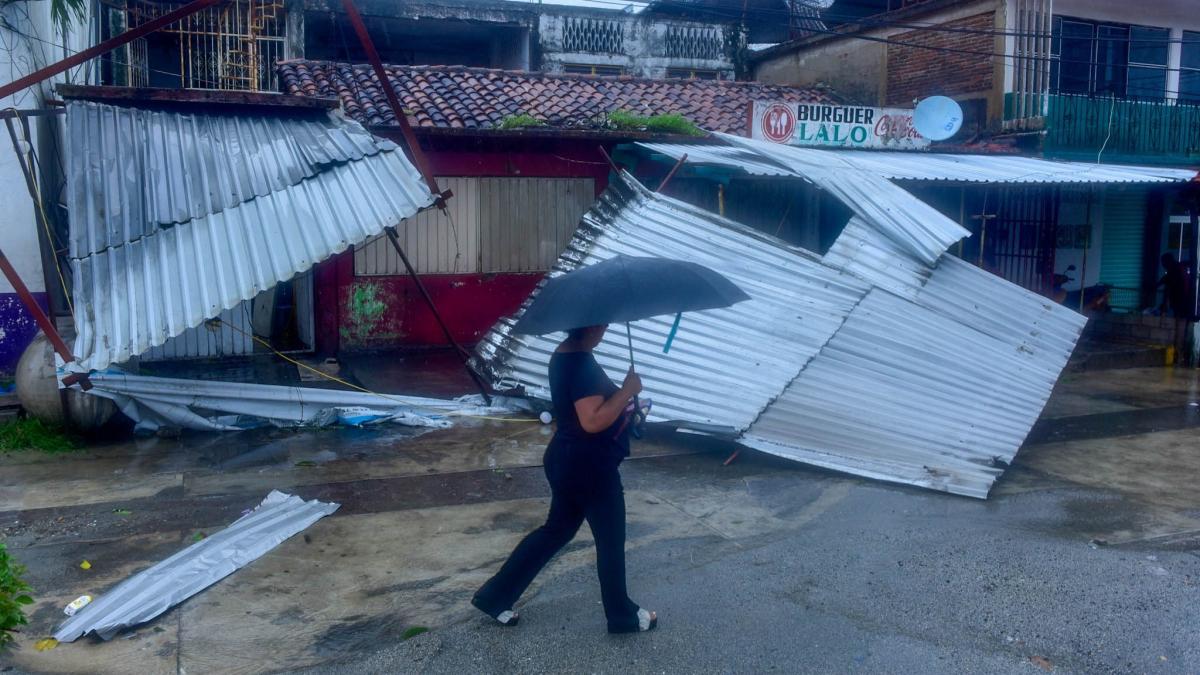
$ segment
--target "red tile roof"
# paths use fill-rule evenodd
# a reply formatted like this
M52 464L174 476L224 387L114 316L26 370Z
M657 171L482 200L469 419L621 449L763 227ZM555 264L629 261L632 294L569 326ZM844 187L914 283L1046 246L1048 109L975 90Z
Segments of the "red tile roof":
M827 88L793 88L760 83L594 76L494 70L456 66L387 66L388 73L414 127L494 129L508 116L527 114L557 128L595 129L603 126L602 114L622 109L639 115L679 113L706 130L745 134L748 103L757 100L839 102ZM392 125L396 121L370 66L296 60L280 62L278 69L285 94L340 98L346 114L367 125Z

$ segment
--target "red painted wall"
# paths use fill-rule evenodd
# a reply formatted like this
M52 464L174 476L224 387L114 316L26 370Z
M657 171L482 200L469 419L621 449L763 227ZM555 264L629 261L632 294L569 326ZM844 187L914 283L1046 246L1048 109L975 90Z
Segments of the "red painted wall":
M445 345L446 339L411 277L401 276L357 277L351 284L340 289L340 305L344 311L338 330L340 349L369 349L393 347L400 345L416 346ZM503 275L422 275L421 279L456 341L462 344L472 344L478 341L500 317L514 312L542 278L542 274L507 274Z
M341 350L372 349L411 346L445 345L443 334L412 280L406 276L355 277L351 250L317 265L314 278L318 352L331 355ZM572 140L518 136L514 138L425 136L420 141L433 174L443 176L585 177L594 179L597 196L606 188L609 176L609 165L599 150L600 140ZM422 275L423 281L457 342L473 345L500 318L515 311L541 278L542 274L477 274L469 275ZM617 141L603 143L610 153Z

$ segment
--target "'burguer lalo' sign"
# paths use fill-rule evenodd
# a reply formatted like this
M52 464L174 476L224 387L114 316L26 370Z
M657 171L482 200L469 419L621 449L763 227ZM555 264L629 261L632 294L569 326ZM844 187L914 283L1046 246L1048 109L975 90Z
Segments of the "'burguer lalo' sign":
M750 113L750 130L752 138L785 144L807 146L907 150L925 149L930 141L918 133L913 124L913 110L839 105L820 103L789 103L761 101L752 103Z

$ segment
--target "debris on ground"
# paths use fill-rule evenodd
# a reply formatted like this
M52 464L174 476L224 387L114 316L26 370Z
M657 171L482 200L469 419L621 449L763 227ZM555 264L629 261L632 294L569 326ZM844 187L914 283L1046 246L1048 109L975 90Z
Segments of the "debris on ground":
M69 617L73 616L81 609L89 604L93 600L92 596L84 594L80 596L67 605L64 609L64 614Z
M1054 669L1053 663L1046 658L1038 655L1029 656L1029 661L1034 665L1048 672Z
M71 642L88 633L93 633L106 640L112 639L122 629L148 621L270 551L282 542L340 508L338 504L304 499L273 490L253 512L240 518L223 530L211 536L197 531L195 543L163 561L127 579L79 611L60 626L53 638L61 642Z
M92 566L90 562L88 560L84 560L80 563L79 567L84 570L90 570Z
M41 652L47 651L53 649L59 645L59 641L54 638L46 638L36 642L34 646L36 651Z
M425 428L449 428L455 417L511 414L517 409L496 404L490 406L477 399L451 400L357 391L131 375L114 368L89 374L93 388L88 393L110 399L136 423L136 429L145 433L175 432L180 429L207 431L234 431L265 426L293 427L360 426L385 422Z

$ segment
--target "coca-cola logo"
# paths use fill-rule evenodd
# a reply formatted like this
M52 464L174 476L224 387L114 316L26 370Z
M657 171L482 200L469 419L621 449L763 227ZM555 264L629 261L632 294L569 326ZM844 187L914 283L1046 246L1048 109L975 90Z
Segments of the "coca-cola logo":
M874 131L875 135L884 140L915 140L923 138L917 131L913 122L912 114L882 114L876 124Z

